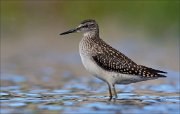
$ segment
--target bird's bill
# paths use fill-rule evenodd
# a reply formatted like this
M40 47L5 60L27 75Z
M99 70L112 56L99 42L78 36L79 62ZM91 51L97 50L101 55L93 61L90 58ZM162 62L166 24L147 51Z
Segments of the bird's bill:
M78 28L73 28L75 29L71 29L67 31L60 34L61 35L65 35L71 33L77 32Z

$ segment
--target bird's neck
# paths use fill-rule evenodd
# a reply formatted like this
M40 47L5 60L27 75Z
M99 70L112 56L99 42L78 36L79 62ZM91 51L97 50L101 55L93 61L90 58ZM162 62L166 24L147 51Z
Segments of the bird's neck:
M88 31L83 34L84 37L87 38L99 38L99 31L97 30L93 30L95 31Z

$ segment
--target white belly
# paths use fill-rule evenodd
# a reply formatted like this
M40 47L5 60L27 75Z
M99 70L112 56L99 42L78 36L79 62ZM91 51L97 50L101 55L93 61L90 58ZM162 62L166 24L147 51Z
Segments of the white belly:
M107 82L107 78L105 74L106 74L104 70L95 63L94 62L91 57L88 56L83 54L83 53L80 52L80 54L83 65L88 72L89 72L94 76L102 80Z
M87 71L96 76L97 75L102 75L102 69L93 62L92 58L88 57L84 55L80 54L82 62Z

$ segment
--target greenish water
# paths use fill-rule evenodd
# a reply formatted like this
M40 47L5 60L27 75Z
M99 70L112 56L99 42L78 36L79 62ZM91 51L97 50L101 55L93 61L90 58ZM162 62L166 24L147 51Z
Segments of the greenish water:
M128 1L130 0L124 1L101 1L95 0L91 1L85 0L67 1L63 0L39 1L9 0L1 0L1 24L3 32L12 34L17 35L18 32L20 32L26 28L26 26L38 25L41 26L54 23L54 24L59 26L66 25L70 26L76 24L82 20L91 18L97 20L102 25L107 22L110 23L117 22L116 24L124 29L135 29L133 30L139 29L145 32L149 35L156 38L160 39L164 39L162 35L166 33L172 34L176 35L173 39L178 36L179 31L180 9L179 11L180 3L178 0L155 0L151 1L149 0L141 1L143 0ZM65 24L60 24L62 20ZM48 28L51 29L53 28Z

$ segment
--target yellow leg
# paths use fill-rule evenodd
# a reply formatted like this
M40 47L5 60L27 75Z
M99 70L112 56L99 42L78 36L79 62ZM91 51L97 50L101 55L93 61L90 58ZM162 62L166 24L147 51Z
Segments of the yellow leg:
M115 90L115 85L113 83L113 90L115 97L116 100L118 96L117 95L116 88Z
M112 95L111 85L108 83L109 93L109 98L110 96L109 101L111 101L113 96Z

